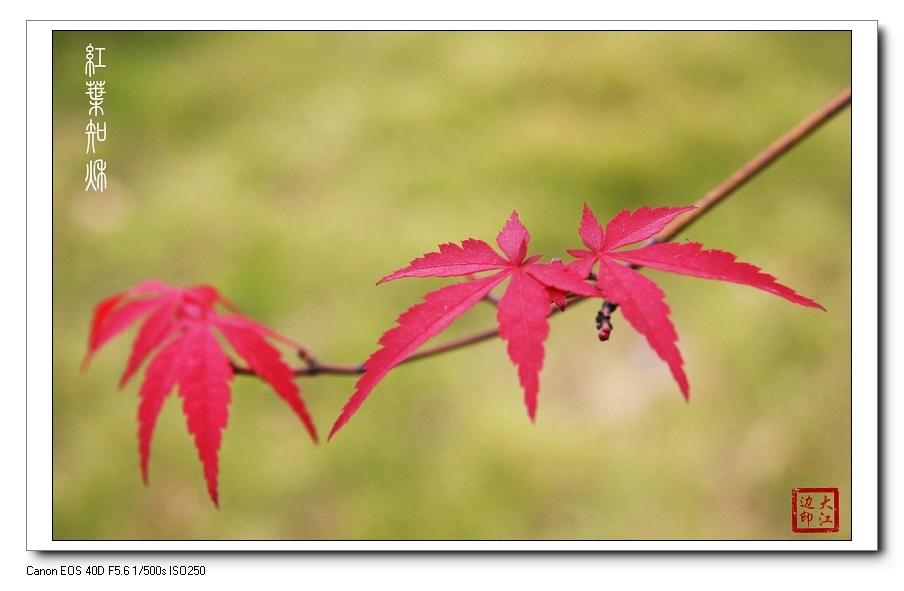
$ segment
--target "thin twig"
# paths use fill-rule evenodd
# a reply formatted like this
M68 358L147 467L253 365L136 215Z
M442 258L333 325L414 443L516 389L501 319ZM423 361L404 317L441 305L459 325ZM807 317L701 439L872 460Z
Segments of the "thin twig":
M821 108L805 119L730 176L726 180L703 197L695 204L696 209L680 214L661 231L648 242L652 243L666 242L685 229L698 218L734 192L834 116L851 104L851 86L838 95Z
M405 363L417 360L434 355L497 337L499 333L498 328L494 328L463 337L449 342L419 351L413 353L404 359L401 363Z

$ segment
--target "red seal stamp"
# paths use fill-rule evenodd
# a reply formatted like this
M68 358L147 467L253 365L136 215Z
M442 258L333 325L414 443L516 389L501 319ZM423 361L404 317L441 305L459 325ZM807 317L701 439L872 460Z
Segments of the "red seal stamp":
M839 495L838 488L794 488L792 492L792 531L796 533L830 533L839 531Z

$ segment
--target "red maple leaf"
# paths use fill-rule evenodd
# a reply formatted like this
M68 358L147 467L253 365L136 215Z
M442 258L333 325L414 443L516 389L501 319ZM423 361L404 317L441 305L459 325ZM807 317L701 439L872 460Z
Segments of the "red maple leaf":
M88 349L82 367L86 369L91 359L101 346L132 324L144 318L119 385L123 387L148 356L157 351L146 368L144 381L139 389L138 433L142 475L146 485L152 433L164 401L176 385L183 400L183 409L203 466L209 494L218 507L218 454L223 430L227 423L233 367L216 334L215 329L241 358L286 401L302 421L313 440L318 441L316 430L293 378L292 370L284 363L278 350L268 342L268 338L302 350L300 345L239 314L222 314L214 308L219 304L236 313L236 308L221 296L215 288L203 285L179 289L158 281L148 281L104 300L96 307L89 336Z
M595 264L599 263L596 279L597 285L609 301L620 306L628 322L646 338L653 349L668 365L685 398L689 397L689 385L683 369L683 361L676 344L678 336L668 316L670 310L664 300L664 294L653 281L628 266L618 263L616 259L630 264L676 273L749 285L783 297L795 303L825 310L821 305L796 293L753 265L737 261L734 254L717 250L703 250L700 243L657 243L630 250L615 250L654 236L679 214L695 207L642 207L632 212L622 211L609 221L604 230L586 203L578 232L588 250L579 249L567 251L578 259L567 265L582 277L589 277Z
M428 340L443 331L451 322L489 294L492 289L508 278L509 282L498 304L497 317L500 337L508 342L507 352L518 369L519 380L524 390L528 414L533 421L536 413L539 373L542 368L544 356L543 344L549 333L548 317L551 302L564 307L564 294L569 292L590 297L601 297L599 292L559 261L545 264L536 263L541 255L526 256L530 235L514 211L495 241L505 256L500 256L489 244L481 240L467 239L459 246L453 243L439 245L439 252L432 252L412 261L410 265L383 278L378 283L404 277L445 277L470 276L477 273L495 271L492 275L447 286L426 294L423 302L415 305L399 316L398 325L384 333L379 340L380 347L363 365L365 372L356 384L354 394L346 404L331 431L330 438L350 419L373 389L387 373Z

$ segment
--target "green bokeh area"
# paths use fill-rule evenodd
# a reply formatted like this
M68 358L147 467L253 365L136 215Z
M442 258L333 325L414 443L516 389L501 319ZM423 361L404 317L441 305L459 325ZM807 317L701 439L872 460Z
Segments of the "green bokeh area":
M851 531L851 115L845 111L678 237L733 252L826 307L827 313L795 305L754 288L646 271L666 291L692 391L686 404L665 365L617 312L610 342L596 340L595 304L583 303L551 319L537 420L532 425L504 342L492 340L393 370L332 442L313 445L290 408L259 379L236 377L220 457L220 510L212 505L176 393L167 400L154 435L148 487L142 485L136 436L139 376L121 391L116 390L136 329L108 343L85 373L79 372L93 308L102 299L151 277L176 285L214 284L246 314L305 344L324 362L353 363L364 361L401 312L450 279L406 279L375 286L376 281L441 243L474 237L491 243L514 209L531 234L530 252L569 259L565 249L581 247L577 229L585 201L605 221L624 208L691 204L787 130L851 83L851 37L845 32L58 32L54 35L53 290L53 538L58 540L131 539L376 540L849 539ZM105 192L85 191L86 135L85 46L104 47L106 140L95 149L107 163ZM836 534L795 535L791 530L791 490L796 487L839 487L842 530ZM323 439L353 390L352 377L322 376L298 380ZM435 342L494 326L491 306L477 306Z

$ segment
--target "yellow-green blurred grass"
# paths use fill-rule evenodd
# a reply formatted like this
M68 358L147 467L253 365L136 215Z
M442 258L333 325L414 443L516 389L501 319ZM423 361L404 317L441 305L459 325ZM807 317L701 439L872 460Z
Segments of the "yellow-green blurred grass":
M844 113L679 237L734 252L827 308L828 314L803 308L750 288L650 272L667 292L691 384L691 402L685 404L666 367L617 313L611 342L596 341L592 303L553 318L536 424L530 424L504 343L492 341L394 370L334 440L314 447L286 405L260 381L238 376L222 449L219 512L211 505L176 396L167 403L154 436L150 487L141 486L136 439L137 382L118 393L116 386L134 330L104 348L87 374L78 373L91 311L100 299L151 276L176 284L212 283L248 314L311 347L324 361L363 361L398 315L443 280L375 281L440 243L473 237L491 242L514 208L532 234L532 251L556 257L579 245L577 226L584 201L604 220L625 207L690 204L782 133L850 83L850 36L844 33L303 33L69 33L54 36L54 417L54 537L58 539L790 539L789 490L799 486L839 486L842 497L842 538L849 537L850 461L850 115ZM108 138L97 150L108 163L109 188L104 194L84 192L84 45L105 46ZM298 380L323 437L352 391L354 378L325 376ZM473 310L450 330L459 335L493 324L492 309Z

